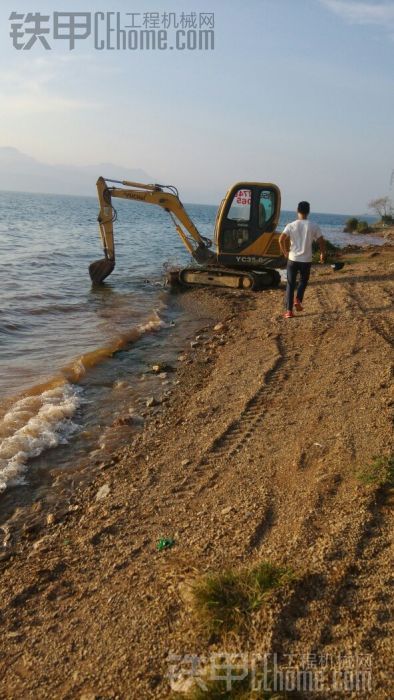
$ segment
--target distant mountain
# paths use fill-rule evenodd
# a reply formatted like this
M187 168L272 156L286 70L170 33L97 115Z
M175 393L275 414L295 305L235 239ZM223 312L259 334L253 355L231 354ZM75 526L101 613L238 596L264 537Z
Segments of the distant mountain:
M62 165L52 165L41 162L11 147L0 147L0 190L5 190L55 194L84 195L95 195L95 183L98 176L111 177L121 180L128 180L149 183L155 180L142 169L131 169L110 163L100 163L96 165L83 167Z

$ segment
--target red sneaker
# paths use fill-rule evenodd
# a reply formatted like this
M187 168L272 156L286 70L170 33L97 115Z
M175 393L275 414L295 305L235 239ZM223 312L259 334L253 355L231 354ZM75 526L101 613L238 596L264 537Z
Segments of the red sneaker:
M286 311L284 314L284 318L292 318L294 317L294 313L291 311Z
M300 301L301 300L296 299L294 303L294 305L295 309L299 312L303 311L303 307Z

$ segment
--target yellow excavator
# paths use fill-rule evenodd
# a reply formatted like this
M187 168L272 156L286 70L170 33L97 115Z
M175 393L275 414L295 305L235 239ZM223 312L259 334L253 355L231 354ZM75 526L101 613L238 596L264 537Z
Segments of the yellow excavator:
M200 234L180 201L178 190L173 186L113 180L100 177L97 182L97 189L100 209L98 219L105 257L92 263L88 268L93 284L101 284L115 267L115 250L113 225L118 215L112 203L113 197L161 206L170 216L177 232L188 251L199 266L189 267L170 273L169 282L187 285L211 285L254 290L277 286L280 282L279 268L285 267L286 262L279 248L279 235L276 231L280 213L281 197L279 188L272 183L238 182L229 189L218 209L214 232L214 249L212 250L212 241Z

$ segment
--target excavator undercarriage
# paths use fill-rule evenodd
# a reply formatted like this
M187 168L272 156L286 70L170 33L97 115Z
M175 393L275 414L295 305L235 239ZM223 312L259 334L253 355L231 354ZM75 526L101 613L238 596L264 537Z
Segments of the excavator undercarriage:
M259 272L249 271L240 271L223 268L197 268L190 267L180 270L177 274L177 280L174 278L173 282L179 282L184 285L194 285L217 286L257 291L278 286L280 282L280 273L276 270L270 270Z

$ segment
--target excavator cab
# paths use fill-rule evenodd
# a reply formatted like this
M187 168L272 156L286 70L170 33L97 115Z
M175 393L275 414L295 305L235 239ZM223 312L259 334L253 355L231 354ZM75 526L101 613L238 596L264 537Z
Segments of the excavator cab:
M281 199L279 187L271 183L240 182L234 185L228 192L219 209L216 221L215 232L215 240L218 262L230 268L239 267L246 269L257 269L263 265L266 268L277 268L281 253L279 248L278 237L275 233L280 214Z

